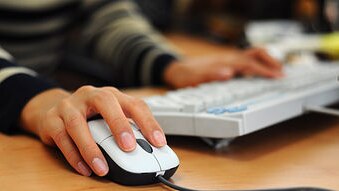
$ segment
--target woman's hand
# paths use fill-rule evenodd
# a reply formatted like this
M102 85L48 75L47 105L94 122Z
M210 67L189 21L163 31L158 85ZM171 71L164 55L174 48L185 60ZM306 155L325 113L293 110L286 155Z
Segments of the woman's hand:
M262 49L251 49L243 51L237 51L227 54L192 58L188 58L171 63L165 70L164 75L164 80L167 84L176 88L180 88L188 86L194 86L204 82L228 80L236 75L255 76L261 76L271 78L278 78L282 76L282 67L280 63L271 57Z
M132 118L141 130L143 134L152 145L159 147L166 145L166 140L162 130L152 115L146 104L141 100L124 94L115 88L109 87L97 88L90 86L85 86L80 88L72 94L60 89L54 89L43 92L30 100L24 108L21 114L21 126L25 129L39 136L43 143L52 146L57 146L63 154L72 167L82 175L89 176L93 171L100 176L104 176L108 171L108 167L104 157L91 136L86 119L97 114L101 114L109 126L114 137L121 149L127 152L133 150L137 144L134 135L127 118Z

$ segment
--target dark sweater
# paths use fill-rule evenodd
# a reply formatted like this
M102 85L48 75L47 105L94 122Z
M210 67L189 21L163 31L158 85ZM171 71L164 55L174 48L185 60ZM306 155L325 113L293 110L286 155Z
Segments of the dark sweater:
M2 0L0 3L0 44L7 51L13 55L19 65L31 68L40 73L51 73L59 63L63 61L65 55L77 54L81 58L91 59L96 62L88 62L95 64L101 64L110 71L112 85L119 86L134 86L160 84L163 70L169 63L175 59L177 54L171 47L148 22L141 13L137 5L131 0L35 0L31 1L11 0ZM77 64L86 67L83 62Z
M7 52L0 48L0 132L11 134L17 131L18 127L18 120L20 116L21 111L27 102L33 97L39 93L45 90L49 89L53 87L53 85L39 78L36 72L26 68L18 66L14 64L12 59Z
M127 86L152 85L162 83L162 74L165 67L176 58L176 53L152 27L140 12L134 1L124 0L33 0L28 1L14 0L0 0L0 45L14 57L15 61L0 47L0 132L11 133L17 131L17 125L21 110L30 99L39 93L54 86L38 77L37 73L44 73L53 71L65 55L79 54L81 57L96 60L92 63L104 65L111 73L112 79L112 85Z

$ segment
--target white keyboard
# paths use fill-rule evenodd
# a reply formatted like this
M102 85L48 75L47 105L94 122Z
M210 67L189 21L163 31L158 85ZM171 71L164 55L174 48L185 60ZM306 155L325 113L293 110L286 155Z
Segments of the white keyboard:
M232 138L250 133L277 123L300 115L306 112L305 106L325 106L339 101L339 84L338 80L339 70L339 63L319 63L315 64L307 64L288 66L284 68L285 77L280 79L273 80L260 78L241 78L223 82L215 82L169 92L162 96L155 96L144 99L151 109L154 115L166 134L173 135L180 135L195 136L213 138Z

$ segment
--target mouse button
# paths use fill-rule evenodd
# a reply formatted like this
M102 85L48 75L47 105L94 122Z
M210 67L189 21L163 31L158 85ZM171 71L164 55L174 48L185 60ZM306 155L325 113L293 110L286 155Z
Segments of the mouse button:
M133 130L133 132L135 136L136 139L145 139L141 132L141 131L138 130L138 131Z
M140 130L134 122L130 120L131 121L129 121L134 132L135 131L140 131Z
M179 164L179 160L176 154L175 153L169 146L166 145L160 148L156 148L152 146L153 150L153 154L157 160L160 166L161 170L166 170L171 169L178 166Z
M136 139L137 144L139 144L141 148L145 150L146 152L151 153L153 152L153 150L149 143L143 139Z
M141 130L137 127L135 123L130 121L131 126L131 130L132 129L136 139L145 139L141 132Z
M107 124L103 119L98 119L100 120L96 120L88 122L89 129L92 135L92 136L96 143L99 143L105 139L111 136L112 136L111 132L108 125Z
M114 137L109 137L100 144L100 145L105 151L110 158L120 167L129 172L138 173L145 173L156 172L160 171L160 169L159 165L153 155L146 152L139 146L136 146L135 150L134 150L130 152L125 152L120 149L113 138Z

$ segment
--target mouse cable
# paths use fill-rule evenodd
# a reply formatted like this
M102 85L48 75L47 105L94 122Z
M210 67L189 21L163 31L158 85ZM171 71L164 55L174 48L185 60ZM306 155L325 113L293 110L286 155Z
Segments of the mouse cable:
M292 188L286 188L268 189L263 189L245 190L219 190L222 191L332 191L330 190L321 188L309 187L294 187ZM169 187L179 191L204 191L202 190L198 190L186 188L176 185L164 178L164 177L160 175L156 177L158 178L158 180L162 183ZM206 189L205 191L207 191ZM214 191L216 191L215 189Z

